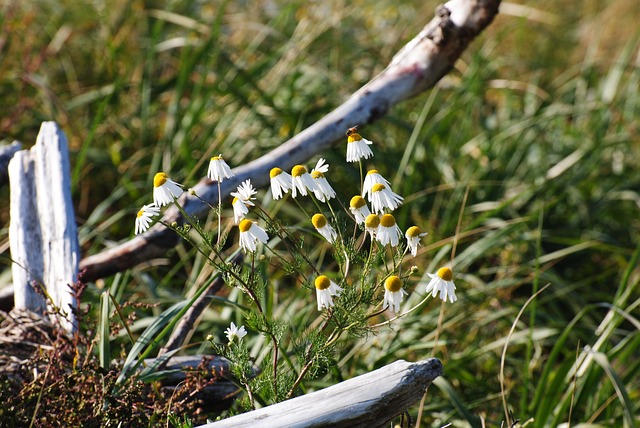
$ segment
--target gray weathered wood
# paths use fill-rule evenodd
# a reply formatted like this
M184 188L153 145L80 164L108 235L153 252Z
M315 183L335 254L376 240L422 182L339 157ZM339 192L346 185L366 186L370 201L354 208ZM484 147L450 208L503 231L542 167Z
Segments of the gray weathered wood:
M204 357L208 359L207 363L205 367L209 373L204 377L209 378L213 377L213 372L218 376L227 376L230 372L229 360L221 356L213 355L206 356L202 355L188 355L186 356L174 356L167 359L160 367L159 372L163 372L161 383L164 385L177 385L185 380L188 372L196 372L201 365ZM158 358L150 358L144 360L144 366L139 367L138 372L147 367L153 366L158 360Z
M10 227L10 244L13 263L12 267L15 307L41 313L47 308L55 319L68 331L75 330L75 317L73 312L76 302L71 286L77 279L79 256L79 247L71 194L70 164L66 137L55 122L43 122L35 144L30 150L17 152L9 164L11 216ZM46 294L50 299L45 303L44 294L35 288L44 285Z
M351 126L370 123L385 115L388 110L398 103L434 86L452 67L462 52L477 35L489 25L498 11L500 0L453 0L437 9L436 15L417 36L401 49L386 68L336 109L314 124L264 156L234 170L235 177L224 181L221 186L222 195L227 195L241 182L250 177L254 186L259 187L268 184L270 168L277 166L285 170L306 161L312 156L330 148L337 140L346 144L344 133ZM118 246L84 259L81 264L86 280L93 280L124 270L155 257L163 255L178 242L178 236L171 230L164 227L162 223L183 222L180 212L173 206L164 212L163 222L159 222L147 232ZM199 200L185 192L180 201L188 215L200 217L207 214L209 208ZM193 187L202 198L216 206L218 198L218 189L216 184L205 178Z
M9 164L10 190L10 218L9 235L12 260L12 273L14 288L14 307L19 310L28 310L42 314L46 309L46 300L44 296L44 292L35 288L42 284L43 273L42 244L40 224L36 207L35 170L34 155L29 151L21 151L16 153Z
M432 381L443 374L443 367L438 359L433 358L412 364L401 360L374 371L324 389L218 422L202 425L201 428L284 427L363 427L370 428L387 426L391 420L419 401Z

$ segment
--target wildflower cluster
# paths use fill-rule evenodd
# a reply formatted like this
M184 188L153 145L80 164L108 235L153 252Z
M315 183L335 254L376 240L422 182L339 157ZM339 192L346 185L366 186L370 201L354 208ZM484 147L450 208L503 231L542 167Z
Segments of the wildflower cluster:
M390 182L375 169L370 169L364 177L359 194L352 197L349 203L349 212L353 220L381 248L399 248L403 234L392 213L402 205L404 198L392 190ZM295 165L289 174L278 166L270 170L270 186L272 198L277 201L290 193L292 198L311 196L319 203L328 203L337 196L327 177L330 165L321 157L310 173L305 165ZM250 208L254 207L257 191L248 178L231 194L234 221L239 231L239 246L244 252L255 253L259 244L267 244L269 240L266 230L255 221L246 218ZM138 213L135 224L135 234L142 233L150 227L153 217L159 215L161 207L177 201L183 191L183 186L175 182L163 171L154 176L153 203L143 206ZM439 293L442 300L456 301L455 286L452 281L452 271L448 268L442 268L434 274L428 274L432 278L425 290L434 297ZM398 275L387 275L383 280L385 292L382 307L398 313L403 296L407 294L403 287L403 277L398 270ZM359 135L354 127L347 130L347 162L358 162L372 158L373 153L370 147L373 143ZM319 309L334 307L333 298L343 289L325 275L318 275L315 282ZM338 242L341 238L325 213L319 212L310 217L311 223L317 232L328 242L337 246L344 246L346 242ZM236 176L221 155L211 157L207 173L208 178L219 183ZM428 234L415 225L408 228L404 234L406 241L404 254L410 252L413 257L417 256L421 238ZM328 209L335 221L334 209L329 205ZM346 282L344 276L339 282ZM399 264L394 267L399 270Z
M349 204L349 212L357 225L362 228L381 249L386 247L397 248L401 245L401 238L403 234L392 213L402 205L404 199L392 190L390 182L375 169L370 169L364 178L359 194L352 197ZM329 165L321 157L311 172L303 165L297 165L293 167L290 174L277 166L270 171L271 194L276 201L290 192L293 199L301 196L314 195L317 202L326 203L335 222L336 218L329 201L337 195L327 179ZM347 131L347 162L361 162L374 156L370 146L372 142L363 138L356 132L356 128L352 128ZM403 296L407 294L402 287L402 275L388 275L384 281L385 291L382 307L398 313ZM311 224L322 237L337 248L344 246L346 242L340 242L340 235L327 217L328 213L320 212L310 216ZM334 307L333 299L343 289L324 275L319 275L315 283L318 299L318 308L330 308ZM442 300L456 301L455 288L451 279L445 276L442 269L433 275L433 279L425 288L435 296L439 290ZM410 226L404 234L406 240L405 251L416 257L421 238L428 235L417 226ZM339 282L347 282L344 276Z
M261 332L273 345L274 370L271 374L274 394L281 390L277 384L278 351L285 325L269 319L262 306L262 298L270 286L269 277L257 274L256 262L282 269L295 283L315 292L315 302L324 319L324 329L333 321L335 328L324 344L313 342L300 358L304 361L297 381L290 385L289 396L306 373L337 338L345 327L357 325L365 332L370 328L369 318L387 315L401 316L418 309L420 304L403 312L402 305L411 276L418 268L404 268L407 256L417 257L422 239L428 234L415 224L402 231L393 213L403 205L405 199L394 191L390 181L374 168L364 171L362 162L373 158L372 142L363 138L352 128L347 131L347 162L360 164L360 186L351 190L348 206L343 205L330 180L330 164L321 157L310 171L305 165L296 165L288 172L277 166L269 172L270 194L274 203L290 199L301 209L308 223L294 227L285 227L269 215L268 205L264 208L256 204L258 191L247 177L233 192L222 194L221 182L236 177L221 155L211 158L206 176L218 185L218 239L215 243L209 232L184 212L178 200L184 187L162 171L154 176L153 203L143 206L135 219L135 234L142 233L150 227L163 206L175 203L205 244L209 244L210 263L225 276L225 282L239 288L254 304L256 314L244 313L249 329ZM251 261L250 267L235 269L230 267L221 254L222 206L228 199L233 213L233 225L228 229L230 236L237 235L237 246ZM457 301L452 269L444 267L429 275L430 280L424 289L425 298L438 296L444 301ZM216 350L230 359L241 359L248 371L249 355L243 340L248 333L244 325L231 324L226 331L229 347L216 346ZM310 261L309 246L328 249L333 261ZM242 384L251 397L248 374L243 372ZM191 229L172 226L188 240ZM301 239L305 230L316 231L316 238ZM307 212L308 206L314 206L314 212ZM215 335L206 338L213 344ZM190 188L189 193L198 196Z

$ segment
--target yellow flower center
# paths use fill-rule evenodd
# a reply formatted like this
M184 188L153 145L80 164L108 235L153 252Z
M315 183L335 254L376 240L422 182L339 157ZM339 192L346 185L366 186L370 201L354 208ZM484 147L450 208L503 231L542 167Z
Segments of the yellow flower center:
M218 155L218 156L211 157L210 161L219 161L223 160L223 159L222 155Z
M378 174L378 171L374 169L370 170L367 173L367 175L376 174Z
M238 200L237 196L236 198L235 196L232 201L232 205L234 205Z
M277 167L275 167L270 170L270 178L274 178L281 174L283 171L283 170Z
M353 133L348 136L348 143L351 143L356 142L362 140L362 137L357 133Z
M319 275L315 280L315 287L320 290L324 290L330 288L331 283L328 277L323 275Z
M385 284L384 285L385 289L391 292L396 292L400 291L402 287L402 283L399 277L397 276L391 276L385 280Z
M297 177L301 176L306 173L307 173L307 170L305 166L299 165L297 165L293 167L292 171L292 175L293 177Z
M392 227L396 224L395 218L390 214L385 214L381 217L380 221L380 225L387 228Z
M445 281L451 281L452 279L453 274L451 269L447 267L443 267L438 270L436 274L439 277Z
M137 216L138 218L142 216L143 216L144 212L144 210L142 209L138 211Z
M406 235L411 238L419 237L421 233L421 231L417 226L413 226L408 229L407 230Z
M350 199L350 206L351 208L358 209L366 205L365 199L358 195L357 195Z
M377 183L372 186L372 192L379 192L385 189L386 187L385 185L380 183Z
M380 222L380 218L375 214L371 214L366 217L365 222L365 226L368 228L376 228L379 226Z
M314 214L312 218L312 223L316 229L319 229L326 226L327 225L327 221L326 217L322 214Z
M239 224L238 226L240 231L243 232L248 232L251 228L253 226L253 222L252 221L247 219L243 219Z
M163 172L158 172L154 177L154 187L159 187L165 184L165 183L169 178L167 174Z
M319 178L324 177L324 174L322 172L318 171L312 171L311 174L312 178L316 179Z

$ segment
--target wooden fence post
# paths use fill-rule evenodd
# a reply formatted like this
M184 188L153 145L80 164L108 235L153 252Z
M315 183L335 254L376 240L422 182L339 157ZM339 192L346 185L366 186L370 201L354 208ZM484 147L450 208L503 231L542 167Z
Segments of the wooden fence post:
M75 309L77 304L71 285L76 281L79 259L79 248L75 218L71 197L70 163L66 137L55 122L43 122L35 144L31 149L17 152L9 164L10 198L10 244L13 263L12 267L15 308L41 313L48 309L53 319L69 332L76 331ZM44 286L44 291L34 288Z

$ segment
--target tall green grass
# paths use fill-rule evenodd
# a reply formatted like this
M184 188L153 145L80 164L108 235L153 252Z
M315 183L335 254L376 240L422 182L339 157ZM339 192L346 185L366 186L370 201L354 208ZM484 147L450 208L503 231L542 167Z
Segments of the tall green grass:
M307 390L329 385L401 359L416 360L436 356L443 361L446 374L429 389L422 419L423 426L497 426L513 417L530 426L576 426L581 423L603 426L636 426L640 421L639 305L640 179L640 90L638 12L633 0L610 2L592 0L577 9L572 2L527 2L528 6L552 11L555 23L544 22L511 7L472 46L439 88L399 105L377 123L361 128L362 134L376 143L375 165L407 200L397 217L400 224L417 223L430 233L414 264L420 268L407 308L421 301L428 273L450 260L455 240L454 272L460 301L445 308L440 332L436 333L441 307L433 302L372 336L341 340L334 370L304 386ZM90 254L132 236L134 211L149 199L150 180L158 169L187 184L205 175L208 157L223 152L230 165L240 165L266 152L319 118L384 67L395 51L430 19L436 3L375 1L309 3L305 2L148 2L129 0L110 7L66 1L8 2L1 6L0 71L0 139L33 143L41 120L57 120L70 138L76 207L84 252ZM85 297L105 333L108 328L107 314L126 302L158 304L150 309L126 307L138 317L130 328L135 336L157 320L171 322L169 309L189 298L210 271L201 255L183 243L167 257L91 285ZM267 310L290 319L291 332L309 324L309 298L278 272L264 272L272 287ZM210 333L220 339L229 321L242 322L235 305L244 303L236 290L226 290L202 319L187 352L207 350L198 344ZM130 339L123 334L100 346L102 364L118 357L120 346L130 352ZM355 170L334 168L331 178L336 189L350 187L359 179ZM256 337L250 346L257 365L268 359L266 343ZM270 207L295 225L303 219L285 206L271 203ZM344 165L342 146L322 155L333 165ZM8 212L2 207L2 249L6 252ZM516 318L528 299L549 283L546 288ZM1 200L8 200L7 189L0 189ZM502 389L510 417L504 411Z

